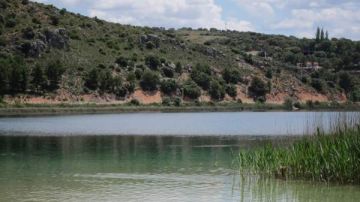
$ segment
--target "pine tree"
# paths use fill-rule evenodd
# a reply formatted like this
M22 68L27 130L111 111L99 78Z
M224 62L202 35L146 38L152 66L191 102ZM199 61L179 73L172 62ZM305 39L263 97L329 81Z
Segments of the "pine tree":
M32 78L31 83L33 88L35 92L39 92L42 91L46 84L46 80L43 69L38 65L34 68L34 69L31 76L32 76Z
M321 41L325 39L324 32L323 28L322 27L320 35L320 39Z
M329 40L329 35L328 31L326 31L325 38L327 40Z
M316 41L319 41L320 39L320 29L321 28L317 27L316 36Z

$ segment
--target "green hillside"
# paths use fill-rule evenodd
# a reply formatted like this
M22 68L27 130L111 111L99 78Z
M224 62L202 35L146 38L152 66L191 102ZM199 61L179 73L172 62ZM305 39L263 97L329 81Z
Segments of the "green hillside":
M192 102L197 100L201 102L258 102L281 103L288 101L303 103L312 101L325 102L360 102L360 42L346 39L329 39L324 30L314 30L314 39L300 39L292 37L245 32L185 28L176 30L170 29L131 26L112 23L95 18L91 18L76 14L50 6L23 0L0 0L0 94L4 102L12 103L18 100L31 103L39 97L43 101L70 102L138 102L143 103L160 102L166 105L178 105L183 102ZM140 92L146 98L137 96ZM160 98L155 99L160 92Z

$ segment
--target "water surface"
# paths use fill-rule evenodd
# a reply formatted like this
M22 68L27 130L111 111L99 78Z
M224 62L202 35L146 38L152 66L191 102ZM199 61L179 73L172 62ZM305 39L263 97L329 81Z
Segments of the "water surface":
M66 116L33 117L19 118L0 118L0 132L11 134L22 133L37 135L43 134L50 135L203 135L207 136L212 135L250 135L254 136L275 135L300 135L306 133L313 133L319 126L326 130L331 126L335 119L352 117L359 113L353 112L250 112L229 112L227 113L136 113L128 114L94 115Z
M292 135L291 130L301 134L313 128L308 126L320 123L330 125L331 120L339 117L337 113L192 113L170 114L164 113L142 114L100 115L42 117L12 118L0 118L0 201L157 201L290 201L357 201L360 197L360 188L356 186L343 186L297 181L287 181L240 173L233 160L240 149L252 149L268 144L276 146L287 146L300 137ZM276 136L270 134L281 134Z

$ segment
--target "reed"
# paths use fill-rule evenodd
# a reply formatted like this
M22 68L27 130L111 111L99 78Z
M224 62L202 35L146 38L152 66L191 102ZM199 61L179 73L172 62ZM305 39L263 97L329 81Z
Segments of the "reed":
M307 179L307 180L331 182L342 183L360 184L360 128L358 116L354 117L345 123L339 119L342 118L339 116L338 124L331 127L332 132L323 132L319 129L315 135L306 136L296 141L291 145L287 147L274 147L270 144L257 149L246 151L241 151L237 158L241 171L247 171L270 175L281 178Z

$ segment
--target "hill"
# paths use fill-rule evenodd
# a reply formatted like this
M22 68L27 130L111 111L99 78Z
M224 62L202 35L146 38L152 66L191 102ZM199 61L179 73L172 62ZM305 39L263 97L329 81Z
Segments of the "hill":
M76 103L119 104L126 103L141 104L162 103L166 105L179 105L183 103L222 102L237 102L248 103L263 102L277 104L288 102L299 103L326 102L339 103L360 101L360 82L358 78L360 69L360 42L346 39L329 39L323 34L314 39L303 39L278 35L270 35L247 32L183 28L178 30L172 29L141 27L111 23L96 18L90 18L51 6L24 0L0 0L0 92L3 102L10 104L19 103L42 104Z

